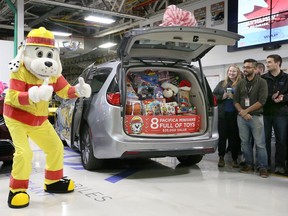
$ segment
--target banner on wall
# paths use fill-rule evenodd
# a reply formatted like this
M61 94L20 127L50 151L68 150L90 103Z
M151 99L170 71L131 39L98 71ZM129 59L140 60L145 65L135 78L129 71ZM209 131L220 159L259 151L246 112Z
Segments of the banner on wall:
M197 25L200 27L206 27L206 7L204 7L194 10L194 16L197 22Z
M213 26L220 25L224 23L224 1L220 2L219 2L211 5L211 26Z

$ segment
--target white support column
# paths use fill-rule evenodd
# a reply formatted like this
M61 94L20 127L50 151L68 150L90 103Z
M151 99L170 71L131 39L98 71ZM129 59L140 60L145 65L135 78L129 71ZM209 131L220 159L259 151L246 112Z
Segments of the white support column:
M18 22L18 31L17 35L18 39L18 45L19 47L20 43L24 41L24 0L18 0L17 3Z

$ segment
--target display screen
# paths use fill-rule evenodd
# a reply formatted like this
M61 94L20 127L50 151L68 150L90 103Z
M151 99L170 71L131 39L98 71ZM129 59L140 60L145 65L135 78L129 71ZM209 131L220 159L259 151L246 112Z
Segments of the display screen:
M239 34L245 37L238 41L236 45L232 47L228 47L228 51L233 51L251 48L259 47L263 47L268 45L277 44L282 44L288 42L288 0L228 0L228 30Z

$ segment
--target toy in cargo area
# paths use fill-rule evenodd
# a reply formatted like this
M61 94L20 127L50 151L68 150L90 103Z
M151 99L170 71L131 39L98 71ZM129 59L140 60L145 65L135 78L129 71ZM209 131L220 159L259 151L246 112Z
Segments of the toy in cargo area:
M176 96L178 92L178 87L168 82L163 82L161 85L161 86L163 89L163 95L166 100L166 102L172 102L176 101Z
M142 114L145 115L154 116L159 115L161 114L161 110L160 106L163 102L161 100L151 99L149 100L143 100L142 103L142 109L143 107Z
M138 100L128 99L126 103L126 115L140 115L141 113L141 102Z
M190 101L190 97L191 83L187 80L182 80L179 85L178 90L179 88L178 93L178 98L179 106L182 107L191 107Z
M138 97L134 89L130 80L128 78L127 81L127 85L126 83L127 91L127 97L133 99L138 99Z
M138 84L137 92L140 100L151 99L154 97L155 93L155 89L158 85L158 78L157 73L151 70L147 70L142 74L140 76L140 80L139 77L137 82Z
M178 105L177 102L170 102L166 103L162 103L160 106L162 116L163 115L176 115L176 110L178 109Z
M83 78L79 78L79 83L75 86L71 86L61 74L62 68L60 60L59 49L55 47L54 34L43 27L29 31L25 44L21 46L17 55L10 63L9 67L12 72L10 76L10 86L5 97L4 112L5 121L10 132L15 147L15 151L10 179L10 190L8 198L8 205L12 208L22 208L29 205L30 197L26 192L29 184L29 179L32 169L32 157L33 153L30 147L29 139L33 141L45 152L46 156L44 191L51 193L66 193L74 191L74 182L63 175L63 155L64 151L63 144L48 119L48 111L49 101L54 91L60 97L65 98L90 97L91 93L91 87L85 83Z

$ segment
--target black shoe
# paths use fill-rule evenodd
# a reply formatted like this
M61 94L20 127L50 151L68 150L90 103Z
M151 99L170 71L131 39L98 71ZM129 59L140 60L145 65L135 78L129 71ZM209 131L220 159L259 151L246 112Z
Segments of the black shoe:
M244 173L253 172L254 172L254 168L250 165L247 165L243 166L240 170L240 172Z
M284 175L285 173L285 168L281 167L276 167L275 170L274 174L275 172L275 174Z
M72 180L68 179L65 177L63 177L63 178L56 182L51 184L45 184L44 189L45 192L54 193L68 193L74 191L74 182Z
M260 171L259 175L263 178L268 178L269 176L268 170L265 168L260 168L259 173Z
M16 193L14 193L10 191L9 193L8 200L8 206L11 208L23 208L28 206L29 204L30 198L28 194L24 191L14 192Z
M218 167L224 167L225 165L224 157L221 157L219 158Z
M240 167L237 161L238 160L233 160L232 165L233 168L239 168Z

